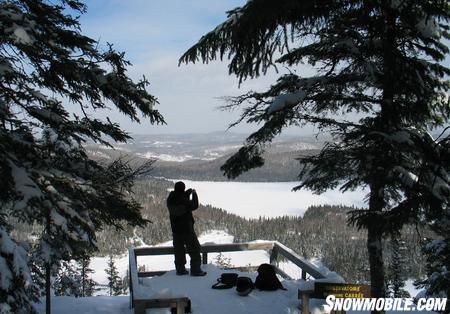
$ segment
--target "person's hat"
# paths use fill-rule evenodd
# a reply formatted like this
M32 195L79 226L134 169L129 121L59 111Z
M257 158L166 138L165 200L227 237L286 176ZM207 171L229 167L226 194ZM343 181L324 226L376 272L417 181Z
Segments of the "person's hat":
M185 186L184 182L180 181L176 182L174 186L174 190L177 192L184 192L185 190Z
M254 285L252 281L249 277L238 277L236 283L236 289L237 293L241 296L246 296L254 289Z

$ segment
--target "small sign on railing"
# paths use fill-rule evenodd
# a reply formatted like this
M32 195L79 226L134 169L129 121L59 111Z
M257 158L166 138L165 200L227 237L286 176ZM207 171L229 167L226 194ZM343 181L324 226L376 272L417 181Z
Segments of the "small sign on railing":
M341 283L330 283L316 282L314 286L314 292L310 296L310 298L325 299L328 295L333 295L337 298L370 298L370 285L351 284Z
M302 300L302 306L301 304L302 313L309 313L309 302L310 298L319 299L326 299L329 295L333 295L337 298L370 298L370 285L351 284L343 283L336 283L314 282L314 290L298 290L298 298Z

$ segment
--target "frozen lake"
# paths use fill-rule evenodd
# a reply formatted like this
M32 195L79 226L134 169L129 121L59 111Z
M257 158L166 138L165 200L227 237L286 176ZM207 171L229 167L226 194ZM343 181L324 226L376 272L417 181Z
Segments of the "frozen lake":
M259 216L272 217L287 215L298 215L302 216L308 207L312 205L332 204L353 205L360 207L366 207L364 200L365 192L360 190L358 191L342 193L338 190L331 190L320 195L314 194L310 191L304 189L293 193L292 188L296 186L296 182L270 182L266 183L244 182L216 182L183 180L186 184L186 188L192 188L196 189L199 196L200 203L207 204L217 207L246 218L258 218Z

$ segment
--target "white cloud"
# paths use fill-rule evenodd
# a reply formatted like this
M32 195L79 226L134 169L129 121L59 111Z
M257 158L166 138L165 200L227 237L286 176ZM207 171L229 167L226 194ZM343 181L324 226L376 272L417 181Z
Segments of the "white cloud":
M136 80L144 75L151 81L149 91L159 99L159 109L167 121L167 126L152 126L143 120L141 125L133 123L114 110L107 113L110 118L120 123L123 128L132 133L150 133L209 132L209 131L224 130L239 117L239 110L230 113L220 111L216 108L224 103L218 97L238 95L250 90L263 90L276 80L279 75L274 72L258 79L245 82L239 90L237 77L229 76L226 62L213 62L206 65L200 63L178 66L178 58L203 35L225 19L226 11L245 3L245 0L222 1L198 0L193 1L171 0L135 0L131 1L111 0L98 0L88 2L88 13L81 18L82 29L87 35L100 40L102 44L113 43L117 49L125 51L127 58L134 64L130 69L130 76ZM241 125L233 130L239 132L248 132L255 130L257 126Z

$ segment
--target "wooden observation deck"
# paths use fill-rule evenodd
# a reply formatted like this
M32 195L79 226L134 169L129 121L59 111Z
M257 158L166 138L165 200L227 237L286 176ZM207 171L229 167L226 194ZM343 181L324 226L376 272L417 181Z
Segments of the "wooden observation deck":
M148 247L130 248L129 251L130 306L136 314L144 314L147 308L171 308L178 313L185 313L185 309L188 305L189 301L188 297L166 298L149 298L140 293L141 288L140 279L146 277L152 277L162 275L167 271L138 271L138 256L147 256L173 255L174 251L171 245L166 247ZM301 271L301 277L304 281L311 278L318 279L326 278L318 268L313 265L284 245L275 241L266 241L268 242L250 243L210 244L205 244L201 246L202 260L203 265L208 263L208 253L238 252L243 251L262 250L267 251L270 258L268 262L274 266L277 273L286 279L293 279L278 267L278 258L281 257L289 261L298 267ZM246 272L256 270L256 267L244 267ZM243 270L243 267L232 268L235 269Z

